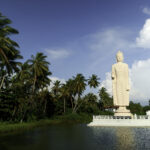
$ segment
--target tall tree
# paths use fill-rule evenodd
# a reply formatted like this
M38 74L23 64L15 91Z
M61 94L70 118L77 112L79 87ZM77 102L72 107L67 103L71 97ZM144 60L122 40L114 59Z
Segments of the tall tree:
M88 80L88 84L90 87L91 89L93 87L94 88L98 87L100 83L99 80L101 79L96 76L98 75L93 74Z
M44 83L48 83L49 85L50 79L46 77L48 76L49 75L51 75L51 71L50 73L48 66L50 63L46 61L46 57L48 56L46 56L42 53L37 53L36 56L31 55L33 56L30 57L32 58L27 61L30 65L30 71L32 72L33 78L33 87L32 89L33 93L35 92L36 88L39 89L41 88L38 83L41 82L41 78L43 82L45 78L47 78Z
M75 97L74 83L75 83L73 79L70 79L66 81L66 86L68 90L69 97L71 104L72 109L73 111L74 103L74 95Z
M65 84L64 83L61 87L60 92L61 90L61 98L63 99L64 109L64 114L66 111L66 100L69 96L69 89L67 85Z
M19 48L19 46L16 42L11 39L10 40L10 36L14 34L18 34L18 31L10 26L11 22L12 24L11 20L4 16L0 13L0 71L6 70L5 74L3 74L0 78L0 88L2 88L5 78L7 74L13 73L13 71L18 71L18 66L21 64L15 60L20 59L23 57L20 54L19 50L16 48Z
M103 105L104 108L113 106L113 101L111 97L109 95L104 87L102 87L99 92L100 100Z
M84 101L80 108L79 107L79 112L83 112L91 114L98 114L100 112L98 103L98 99L96 95L92 93L90 93L86 94L83 98L83 102Z
M89 102L87 103L92 103L93 104L97 103L98 98L97 97L96 95L92 93L89 93L84 96L85 101Z
M86 81L85 77L81 74L77 74L76 77L73 77L74 81L73 87L74 85L73 90L74 88L74 94L77 95L78 98L77 99L75 103L75 105L73 111L74 112L76 112L77 108L77 104L78 105L80 106L82 103L80 100L80 97L86 88ZM79 103L80 102L80 105Z
M53 82L52 92L54 96L55 96L59 95L60 91L61 84L59 80L57 80Z
M74 90L77 95L78 95L78 100L85 89L86 87L86 81L85 77L81 74L77 74L76 77L73 77L74 81Z

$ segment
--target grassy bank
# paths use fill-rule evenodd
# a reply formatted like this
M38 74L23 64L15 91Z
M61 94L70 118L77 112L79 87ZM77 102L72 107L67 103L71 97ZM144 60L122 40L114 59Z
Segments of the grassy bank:
M84 114L66 114L68 115L58 116L54 116L53 118L49 119L44 119L39 121L29 122L17 123L1 122L0 125L0 133L8 133L20 131L28 130L32 129L36 127L40 127L44 126L60 124L72 124L83 123L87 123L91 122L92 118L90 115Z

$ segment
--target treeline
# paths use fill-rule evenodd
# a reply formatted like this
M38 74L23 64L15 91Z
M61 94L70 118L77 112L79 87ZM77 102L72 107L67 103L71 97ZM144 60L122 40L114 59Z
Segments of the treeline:
M83 94L87 86L90 86L90 88L97 88L99 85L99 78L93 74L89 79L85 79L85 78L82 74L78 74L67 80L65 84L61 84L60 81L55 81L53 84L50 78L51 72L49 68L50 63L46 61L46 56L42 53L37 53L34 57L32 54L31 58L22 63L20 61L23 57L20 53L18 44L10 38L11 35L20 33L17 30L11 27L11 20L4 16L0 12L0 121L23 121L36 120L44 118L48 118L56 115L60 115L68 113L81 113L96 114L105 113L103 106L107 105L108 103L112 103L112 100L106 92L106 89L102 88L99 92L99 96L91 93L84 95ZM53 85L52 89L49 89L51 83Z
M46 59L46 56L42 53L37 53L34 57L34 55L23 63L19 62L23 57L20 53L18 44L10 38L11 35L20 33L17 30L11 27L11 20L4 16L0 12L0 121L8 121L19 122L37 120L45 118L67 114L77 113L80 114L85 113L90 115L107 114L114 114L109 111L113 106L112 96L110 97L105 88L101 88L96 94L89 92L91 93L84 94L84 93L88 85L91 88L97 88L100 83L99 79L96 75L92 75L87 80L82 74L78 74L69 79L63 84L59 81L55 81L54 83L50 80L50 76L52 73L49 68L50 64ZM134 103L130 106L134 112L138 107L133 107ZM53 85L51 89L49 88L52 83ZM140 113L145 113L143 109Z

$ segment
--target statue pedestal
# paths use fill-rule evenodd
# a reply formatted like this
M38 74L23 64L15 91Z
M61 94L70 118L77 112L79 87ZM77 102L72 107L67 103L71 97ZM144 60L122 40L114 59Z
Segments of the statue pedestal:
M131 110L126 109L126 106L119 106L119 107L116 111L114 115L115 116L128 116L132 117L132 115L130 111Z

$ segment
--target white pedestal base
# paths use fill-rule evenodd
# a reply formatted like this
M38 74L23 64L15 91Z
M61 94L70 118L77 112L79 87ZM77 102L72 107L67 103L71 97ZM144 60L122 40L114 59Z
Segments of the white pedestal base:
M131 115L130 110L126 109L126 106L119 106L119 107L115 113L114 116L128 116L132 117L132 113Z

